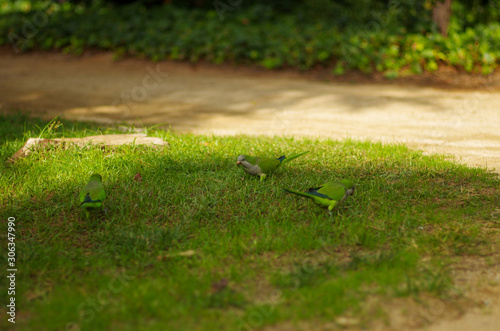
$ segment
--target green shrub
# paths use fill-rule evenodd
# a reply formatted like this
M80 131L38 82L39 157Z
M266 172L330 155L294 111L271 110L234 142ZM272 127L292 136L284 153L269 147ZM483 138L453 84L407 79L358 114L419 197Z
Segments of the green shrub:
M336 74L341 74L348 70L357 70L368 73L375 71L383 72L389 77L397 77L399 71L403 70L416 74L437 69L439 63L455 66L471 72L491 73L497 66L500 56L500 23L480 24L460 30L460 16L452 20L448 39L433 30L424 18L417 20L410 1L383 5L376 1L366 1L367 8L376 8L369 13L360 10L360 18L346 25L339 24L345 19L330 15L342 7L343 2L335 3L325 0L315 0L304 6L302 14L278 13L269 6L258 5L225 12L223 21L215 9L189 9L170 6L147 7L137 3L121 6L104 5L96 2L88 6L65 3L37 2L29 6L13 5L5 7L0 13L0 44L11 44L20 51L33 49L56 50L79 55L88 47L114 51L116 60L126 55L158 61L167 59L196 62L203 60L215 63L257 64L269 69L289 67L305 70L317 66L331 69ZM400 14L414 24L398 25ZM424 32L410 32L418 28ZM324 7L324 16L319 12Z

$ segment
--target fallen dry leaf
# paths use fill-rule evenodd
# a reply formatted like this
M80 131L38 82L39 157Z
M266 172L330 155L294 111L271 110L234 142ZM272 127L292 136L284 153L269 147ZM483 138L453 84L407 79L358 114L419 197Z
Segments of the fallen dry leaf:
M214 293L220 292L228 286L228 280L224 278L219 281L212 284L211 288L211 292Z
M156 257L159 262L168 258L179 256L188 257L190 257L196 254L197 253L193 250L187 250L187 251L176 253L164 255L159 255Z
M346 327L351 326L353 326L359 324L359 320L354 318L344 317L341 316L341 317L336 318L335 321L338 325Z
M142 182L142 177L140 173L138 173L134 176L134 180L140 183Z

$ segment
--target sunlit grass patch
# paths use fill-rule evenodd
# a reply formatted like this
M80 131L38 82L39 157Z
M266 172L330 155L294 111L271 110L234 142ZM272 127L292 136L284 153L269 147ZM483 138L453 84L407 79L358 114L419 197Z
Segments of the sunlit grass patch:
M74 323L84 330L152 330L157 329L232 330L248 325L257 328L287 322L321 323L366 310L365 304L403 297L419 298L422 294L442 297L454 287L447 265L458 256L477 256L494 244L498 231L499 180L494 173L453 163L440 156L426 156L405 146L346 140L340 141L275 137L228 137L181 134L160 130L149 130L148 134L162 138L170 144L164 148L124 146L111 149L71 147L38 150L11 165L4 162L31 136L46 138L116 133L115 129L65 121L49 130L46 122L18 115L0 117L0 214L2 218L15 217L19 292L16 297L23 311L16 326L21 330L61 330ZM284 194L283 187L302 190L328 181L351 177L358 189L331 215L307 200ZM277 156L307 151L311 152L288 164L262 182L236 167L236 156L242 154ZM108 197L105 202L107 213L96 212L87 220L79 207L78 193L92 173L101 173ZM358 320L359 325L368 325L372 319L381 317L373 312ZM135 180L138 172L142 181Z

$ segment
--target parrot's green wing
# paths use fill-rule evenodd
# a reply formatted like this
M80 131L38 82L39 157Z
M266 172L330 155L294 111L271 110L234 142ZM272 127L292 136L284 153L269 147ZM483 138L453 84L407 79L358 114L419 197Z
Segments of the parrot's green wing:
M260 167L263 173L267 174L270 172L274 171L279 167L281 163L280 160L271 158L258 158L259 160L256 164Z
M258 166L262 172L267 173L270 171L274 171L279 165L280 164L280 160L272 158L260 157L256 157L252 156L244 155L245 160L253 166Z
M260 159L260 157L256 157L247 155L241 155L246 161L253 165L255 165L259 162L260 162L261 157Z
M302 196L311 199L316 204L322 207L326 208L333 204L332 209L334 205L335 207L336 201L329 199L327 196L318 194L314 194L305 192L301 192L287 189L284 189L286 192Z
M239 155L237 159L237 165L242 165L246 172L252 175L256 175L260 176L262 182L265 179L266 175L278 169L281 165L302 155L308 152L304 152L293 156L288 158L284 156L277 158L273 158L257 157L245 155Z
M312 192L326 196L332 200L338 201L342 201L345 197L347 188L341 183L337 182L329 182L317 188L313 188L309 189L309 192Z
M102 183L102 178L99 174L95 174L91 176L91 177L88 183L82 190L80 193L80 203L81 203L80 207L85 209L90 208L102 208L103 202L106 196Z
M354 185L352 181L346 180L338 182L329 182L319 187L315 188L311 188L306 192L301 192L285 189L285 191L291 193L310 198L313 202L322 207L328 208L331 211L334 207L340 203L349 195L353 194L354 190Z
M245 155L239 155L237 161L237 166L242 166L245 171L251 175L256 175L260 176L261 181L263 181L268 173L277 169L280 164L280 160L276 159L268 158L264 158Z

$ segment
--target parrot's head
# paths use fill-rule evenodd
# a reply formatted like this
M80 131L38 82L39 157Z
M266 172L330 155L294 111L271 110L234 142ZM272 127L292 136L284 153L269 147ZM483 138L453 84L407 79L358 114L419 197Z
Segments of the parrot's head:
M90 180L95 180L102 181L102 176L99 174L93 174L92 176L91 174Z
M237 158L237 166L238 166L242 165L243 164L241 163L246 161L246 155L239 155Z
M356 188L355 189L355 185L353 185L352 188L348 188L347 193L349 195L353 195Z
M355 186L353 181L349 180L345 179L347 180L341 180L340 183L341 183L346 187L346 191L347 195L353 195L355 190Z

